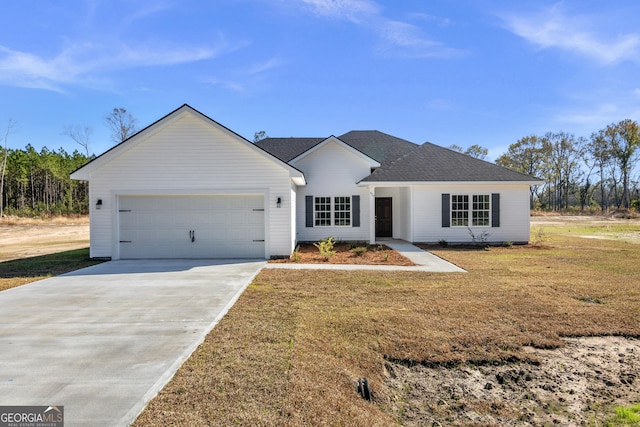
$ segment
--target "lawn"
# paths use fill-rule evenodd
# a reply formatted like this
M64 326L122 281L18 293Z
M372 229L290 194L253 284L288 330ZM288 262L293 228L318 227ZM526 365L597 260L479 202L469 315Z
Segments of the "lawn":
M538 366L541 358L527 348L553 349L565 347L564 337L603 336L640 337L640 245L617 239L590 239L579 236L595 233L572 224L571 230L550 227L532 232L536 245L479 249L437 248L433 252L469 271L465 273L370 272L263 270L235 305L136 421L135 425L370 425L419 424L403 401L413 390L400 390L391 384L390 366L447 369L502 366L519 363ZM520 415L505 402L487 402L483 410L504 421L498 424L518 425ZM591 426L612 413L616 393L609 400L589 403ZM375 398L370 402L359 397L354 386L360 377L368 378ZM640 232L637 222L615 228L617 234L632 235ZM451 419L451 411L443 411L438 423L464 425ZM563 403L546 402L543 411L554 414ZM598 229L599 237L606 237L606 230ZM423 402L424 410L434 402Z
M89 259L89 249L85 248L50 254L30 257L0 262L0 291L19 286L39 280L73 271L102 262Z

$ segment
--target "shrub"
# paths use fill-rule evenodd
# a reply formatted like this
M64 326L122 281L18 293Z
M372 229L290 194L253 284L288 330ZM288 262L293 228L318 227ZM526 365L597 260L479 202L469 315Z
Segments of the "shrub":
M313 244L318 249L320 254L324 259L326 261L328 261L330 257L334 256L337 253L333 250L335 242L333 237L330 236L326 239Z
M448 247L448 242L444 239L440 239L438 243L439 243L440 246L444 248Z
M362 256L367 252L367 248L365 247L357 247L350 250L357 256Z

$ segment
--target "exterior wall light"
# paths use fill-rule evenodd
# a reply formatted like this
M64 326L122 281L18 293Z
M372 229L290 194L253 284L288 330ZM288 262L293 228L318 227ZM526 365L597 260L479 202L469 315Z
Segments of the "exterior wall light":
M276 203L276 207L279 208L281 207L281 202L282 204L281 197L278 197Z
M103 204L103 203L102 199L98 199L96 203L96 209L99 210L100 210Z

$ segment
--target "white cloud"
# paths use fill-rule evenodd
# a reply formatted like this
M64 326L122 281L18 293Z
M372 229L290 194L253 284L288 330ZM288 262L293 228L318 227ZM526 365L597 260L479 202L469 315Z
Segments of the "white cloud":
M440 42L434 41L424 37L419 27L403 22L397 21L385 20L379 28L378 32L383 42L380 50L392 56L401 57L417 58L436 57L451 57L461 55L463 51L449 47Z
M569 130L577 135L586 137L612 123L616 123L627 118L635 120L640 116L640 109L637 104L628 100L620 100L620 102L611 102L607 101L592 104L566 107L555 114L554 121L560 129Z
M252 75L259 74L263 73L272 69L282 66L283 62L279 59L275 57L260 63L255 64L248 69L248 74Z
M502 16L507 29L517 35L542 48L555 48L575 52L604 64L613 64L627 60L640 61L640 33L635 32L613 36L608 36L594 32L592 28L598 28L599 16L570 16L562 10L561 3L552 7L537 14L507 15ZM613 30L618 33L619 27Z
M313 13L323 16L334 18L345 19L357 23L363 22L367 16L376 15L380 14L378 5L373 2L366 0L302 0L302 2L310 7Z
M52 57L48 58L0 46L0 83L7 85L64 92L64 88L69 85L93 82L105 71L151 66L173 65L198 61L212 58L223 52L234 48L223 42L216 47L188 47L166 45L142 46L132 46L125 44L106 46L99 46L89 43L71 45Z
M270 4L282 7L291 7L292 3L302 4L313 14L324 18L344 20L374 32L379 38L377 52L386 56L405 58L449 57L461 54L461 50L450 48L443 43L431 39L425 36L421 28L407 22L392 19L386 16L382 7L376 2L372 0L295 0L291 1L281 0L267 0ZM436 18L423 14L407 14L412 18L422 21L429 21L433 22ZM450 21L446 18L437 18L437 26L449 25Z

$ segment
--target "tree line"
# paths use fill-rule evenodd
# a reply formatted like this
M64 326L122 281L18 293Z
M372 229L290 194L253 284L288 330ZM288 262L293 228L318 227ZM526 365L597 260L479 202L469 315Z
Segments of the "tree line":
M510 145L507 151L495 161L499 165L540 178L545 182L531 188L531 207L544 210L565 210L574 208L605 211L609 209L620 208L640 210L639 176L635 175L640 152L640 129L637 122L626 119L593 133L589 138L579 137L563 132L550 132L541 136L535 135L527 136Z
M3 191L0 203L0 212L5 215L36 216L71 214L88 214L88 186L86 182L71 180L70 174L90 160L86 155L76 150L72 153L68 153L62 148L57 151L52 151L45 147L38 151L30 144L24 149L5 149L6 164L3 169L4 177L2 187Z
M88 182L72 180L69 175L95 157L95 155L89 155L92 130L89 126L66 126L62 133L70 138L81 147L83 152L75 150L70 154L62 148L56 151L45 147L38 151L29 144L23 149L8 149L9 135L15 131L16 122L9 120L0 145L0 218L4 215L29 216L40 216L82 214L88 214ZM113 141L119 144L137 131L137 120L125 108L115 108L104 117L105 124L110 130Z

